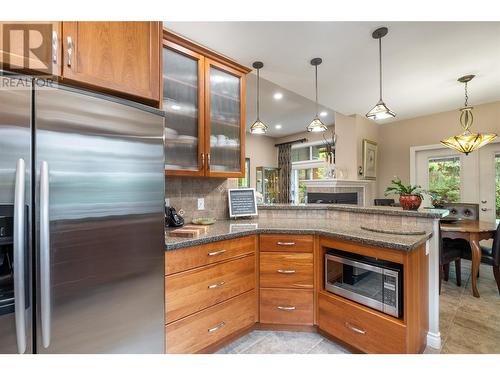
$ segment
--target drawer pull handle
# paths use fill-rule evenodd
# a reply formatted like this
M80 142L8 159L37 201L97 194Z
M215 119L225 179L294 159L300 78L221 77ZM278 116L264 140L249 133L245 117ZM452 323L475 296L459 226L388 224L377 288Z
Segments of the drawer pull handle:
M210 252L209 251L208 256L215 256L220 255L226 252L226 250L220 250L218 251Z
M282 246L291 246L295 245L295 242L285 242L279 241L278 240L277 245Z
M296 273L296 270L292 270L278 269L277 272L283 274L292 274Z
M213 289L218 288L224 285L225 283L225 281L221 281L219 282L208 286L208 289Z
M366 333L366 331L355 327L350 324L351 323L345 322L345 327L359 334L365 335Z
M277 306L277 309L287 311L292 311L296 309L296 307L294 306Z
M208 332L211 333L212 333L216 331L225 326L226 323L223 321L221 322L215 326L211 328L208 329Z

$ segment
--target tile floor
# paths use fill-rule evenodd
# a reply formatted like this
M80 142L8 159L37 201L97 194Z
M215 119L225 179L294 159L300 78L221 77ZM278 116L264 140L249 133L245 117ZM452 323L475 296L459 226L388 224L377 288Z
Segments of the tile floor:
M450 277L448 282L443 282L440 300L440 323L442 338L442 347L440 351L428 348L425 352L430 354L443 353L454 353L458 354L475 353L500 353L500 298L491 267L486 265L481 265L479 283L480 298L473 297L471 291L470 262L462 259L462 287L456 287L454 267L450 267ZM340 345L316 333L296 332L254 331L218 351L217 354L345 354L350 352Z

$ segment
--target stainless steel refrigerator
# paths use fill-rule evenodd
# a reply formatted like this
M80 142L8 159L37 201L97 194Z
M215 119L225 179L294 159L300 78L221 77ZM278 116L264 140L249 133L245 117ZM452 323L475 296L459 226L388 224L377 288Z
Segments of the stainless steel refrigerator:
M134 103L64 87L42 87L43 81L34 82L27 77L2 77L0 92L0 353L164 353L164 280L163 276L164 238L164 183L163 117L160 111Z

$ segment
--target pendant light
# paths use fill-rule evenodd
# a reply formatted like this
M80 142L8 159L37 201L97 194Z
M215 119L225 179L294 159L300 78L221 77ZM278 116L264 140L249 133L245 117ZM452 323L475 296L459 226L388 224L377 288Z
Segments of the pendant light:
M260 76L259 72L260 70L264 65L261 61L257 61L252 64L252 65L257 71L257 102L256 100L257 106L257 118L250 128L250 132L253 134L264 134L267 132L268 126L263 123L260 119Z
M315 108L316 112L315 116L311 122L307 127L307 132L322 132L327 130L327 127L322 122L319 118L318 112L318 75L317 70L318 72L318 67L322 62L322 58L313 58L310 62L315 68Z
M397 115L387 107L382 98L382 53L381 40L388 32L388 28L383 27L376 29L372 34L373 39L378 39L379 43L379 89L380 91L379 100L375 106L366 114L366 117L373 120L381 120L389 118L393 118Z
M441 144L447 147L468 155L470 153L493 141L497 136L497 134L491 133L474 133L470 131L473 121L472 107L468 105L468 96L467 85L476 75L467 75L462 77L458 78L458 82L464 83L465 99L464 107L460 108L460 124L464 130L461 134L442 140Z

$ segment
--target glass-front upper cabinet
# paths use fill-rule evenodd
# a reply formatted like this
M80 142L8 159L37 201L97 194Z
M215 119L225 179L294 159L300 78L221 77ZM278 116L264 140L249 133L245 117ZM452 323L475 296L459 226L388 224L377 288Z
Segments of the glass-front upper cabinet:
M190 176L233 177L238 178L244 176L245 157L244 149L245 137L245 75L250 72L250 69L167 30L163 30L163 108L165 112L165 169L167 175Z
M206 138L207 160L207 176L240 177L244 175L244 135L245 131L244 116L244 101L242 100L245 87L245 74L209 59L205 59L205 67L206 81L205 86L206 123L205 127L207 132Z
M163 108L165 112L165 167L168 175L204 175L204 136L203 132L204 110L203 88L204 84L204 57L175 43L165 41L163 51Z

